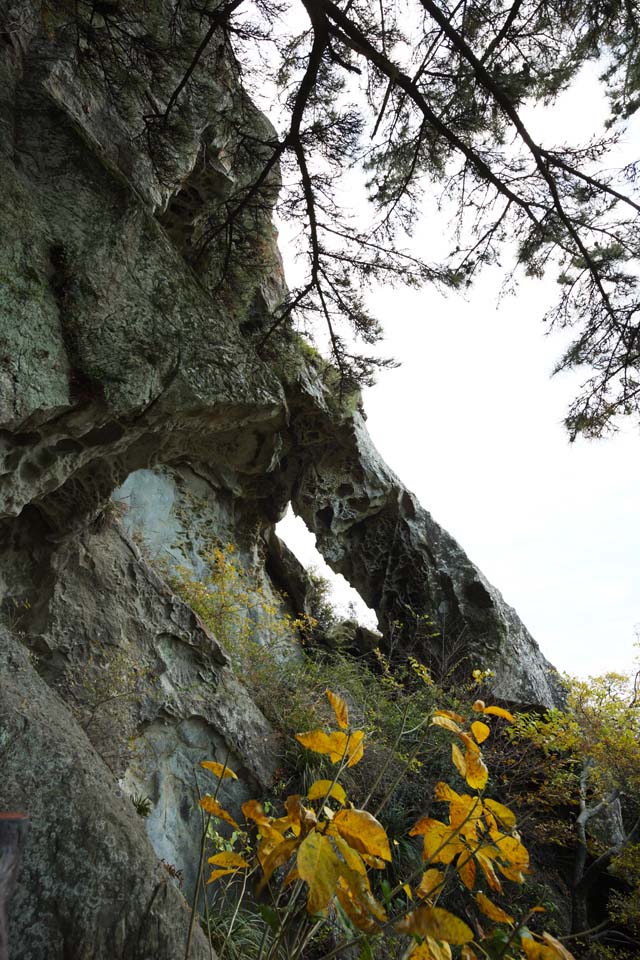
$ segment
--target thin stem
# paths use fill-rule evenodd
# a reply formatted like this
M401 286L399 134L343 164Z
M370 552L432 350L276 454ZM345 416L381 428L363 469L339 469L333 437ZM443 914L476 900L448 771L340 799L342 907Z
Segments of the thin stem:
M194 893L185 951L185 960L189 960L189 957L197 908L199 890L201 886L208 828L212 816L208 814L202 834L200 849L200 853L198 870Z
M208 831L211 820L211 815L209 814L206 819L202 834L198 870L194 893L190 919L185 950L185 960L189 960L190 951L197 908L199 892L202 884L202 877L204 866L204 861ZM222 774L218 777L218 781L214 795L214 800L217 798L228 763L229 753L229 749L227 751L223 765ZM196 786L196 791L200 797L200 791L195 772L194 775ZM204 895L205 904L207 903L206 889ZM210 942L210 931L208 934Z

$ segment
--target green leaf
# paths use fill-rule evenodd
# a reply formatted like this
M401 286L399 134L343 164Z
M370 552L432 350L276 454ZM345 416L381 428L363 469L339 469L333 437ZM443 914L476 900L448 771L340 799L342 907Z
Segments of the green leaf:
M262 918L275 935L279 932L280 926L280 920L277 911L270 906L265 904L259 904L258 907L259 912Z
M370 944L367 938L365 937L362 942L359 960L374 960L374 955Z

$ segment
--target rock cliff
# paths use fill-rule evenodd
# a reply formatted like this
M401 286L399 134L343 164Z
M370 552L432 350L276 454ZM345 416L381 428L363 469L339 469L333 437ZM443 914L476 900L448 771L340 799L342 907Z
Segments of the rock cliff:
M278 331L263 350L262 332L285 287L268 206L242 232L243 255L234 259L212 229L230 190L256 175L270 127L238 88L236 67L224 45L211 45L191 82L179 88L204 29L192 5L163 1L82 4L0 0L1 242L0 259L0 614L0 809L22 809L33 817L29 846L11 917L12 956L18 960L180 957L187 910L181 890L159 862L181 869L187 893L193 885L193 851L199 828L191 780L194 763L206 756L226 757L252 787L269 784L278 761L277 737L234 673L220 639L213 636L148 563L150 549L199 570L206 539L236 543L243 563L257 571L274 598L286 587L295 607L304 605L304 579L273 530L289 504L306 521L329 565L346 576L376 613L387 644L428 658L455 655L495 671L495 691L504 699L550 704L557 694L552 670L513 610L388 468L370 442L357 392L339 400L332 370L289 328ZM254 150L239 149L227 117L240 109L254 126ZM138 818L128 797L138 794L154 801L151 817ZM437 650L422 627L428 618L441 627ZM196 936L192 956L205 956L205 943ZM244 796L238 787L226 799L236 806Z

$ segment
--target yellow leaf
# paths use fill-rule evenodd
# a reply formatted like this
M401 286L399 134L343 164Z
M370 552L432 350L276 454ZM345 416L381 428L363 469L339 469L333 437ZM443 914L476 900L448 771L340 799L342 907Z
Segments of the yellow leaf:
M422 943L416 945L413 949L410 955L410 960L451 960L451 949L448 943L439 942L427 936Z
M306 882L308 886L307 911L311 914L324 913L335 893L340 873L340 865L330 839L314 830L301 843L297 854L296 865L300 878Z
M508 829L513 829L516 824L516 816L509 808L494 800L490 799L484 799L484 805L502 825Z
M364 862L369 866L379 870L386 868L386 864L381 858L366 854L362 854L362 858Z
M452 746L452 760L458 771L463 778L466 777L466 765L463 753L457 744L453 743Z
M392 859L387 836L383 826L370 814L366 811L354 809L355 810L341 810L335 816L332 823L345 840L357 851L377 857L387 861Z
M527 850L517 838L513 836L504 835L494 841L498 847L500 859L507 862L511 867L521 871L528 869L529 863L529 855Z
M456 801L450 803L449 820L452 828L459 828L462 836L476 838L477 836L477 825L483 815L483 807L482 800L478 797L473 797L467 794L458 796Z
M244 803L243 802L241 809L246 819L255 821L258 825L266 825L270 824L270 820L265 813L261 803L255 800L250 800Z
M528 960L557 960L558 954L553 947L538 942L529 937L521 937L521 947Z
M261 840L258 850L259 856L263 853L264 857L272 849L280 844L284 841L284 831L274 829L270 824L259 824L259 833Z
M451 960L452 956L451 948L448 943L435 940L427 935L424 942L428 945L431 954L432 960Z
M481 755L467 749L465 760L466 762L466 782L472 788L478 790L484 789L488 780L488 770L483 760Z
M296 738L304 747L320 754L328 754L332 763L337 763L348 759L347 766L352 767L363 757L363 731L356 731L349 736L342 731L338 731L328 734L318 729L305 733L297 734Z
M406 884L403 884L402 888L409 900L414 900L413 893L409 884L405 883Z
M429 862L433 861L448 864L464 849L460 841L456 839L456 834L451 831L450 827L439 821L428 818L421 818L409 832L409 836L424 835L423 859Z
M460 733L461 729L457 723L449 717L437 713L432 716L431 724L439 726L457 733Z
M461 960L477 960L477 956L473 949L467 945L463 945L461 949Z
M208 863L214 865L222 867L230 867L238 869L246 869L250 867L250 864L241 856L233 852L223 852L208 858Z
M286 799L284 805L288 815L288 818L292 823L299 824L301 820L302 812L301 795L289 795Z
M457 864L457 871L466 888L472 891L475 885L476 871L475 864L471 856L466 859L461 859Z
M315 812L302 804L300 795L290 795L284 803L288 816L272 822L272 826L278 830L282 824L282 833L289 826L296 835L300 833L301 827L306 835L317 823L317 818Z
M349 758L347 765L347 767L353 767L362 759L364 751L363 741L364 737L364 731L355 731L350 735L346 751L346 754Z
M348 709L345 700L340 696L327 689L324 691L334 711L338 724L342 729L346 729L348 726Z
M220 778L232 778L237 780L238 778L234 771L229 767L214 761L203 761L200 765L211 772L216 776Z
M369 914L381 922L385 922L387 918L384 908L373 896L367 875L355 872L345 865L340 867L340 877L339 886L347 891L353 903L357 905L362 911ZM341 842L346 845L345 841Z
M513 925L513 918L490 900L483 893L478 892L475 897L478 906L482 913L490 919L496 922L502 923L506 923Z
M465 745L467 754L471 752L477 755L480 755L480 750L474 739L464 732L460 734L460 738Z
M296 734L295 738L306 748L314 752L321 754L329 754L331 762L338 762L343 759L346 742L346 734L336 732L329 734L319 729L304 733Z
M496 861L496 865L503 876L512 881L521 884L525 882L525 877L522 871L506 866L499 861Z
M459 723L465 723L465 718L458 714L452 711L439 709L434 711L434 716L440 716L447 717Z
M471 725L471 729L478 744L482 743L490 736L490 729L488 725L480 721L474 721Z
M504 719L510 722L515 722L514 716L508 711L500 707L495 706L484 707L483 712L484 714L493 715Z
M283 835L290 829L296 836L300 834L300 820L294 820L289 816L285 816L283 817L271 820L268 824L260 824L260 832L263 833L265 827L267 826L272 830L274 830Z
M207 795L206 795L199 800L199 805L209 814L225 821L236 829L240 829L238 824L224 808L212 797Z
M476 859L482 870L491 889L497 892L502 892L502 885L496 874L490 859L484 852L480 851L476 853Z
M223 876L237 873L237 869L219 869L213 871L207 881L207 884L211 883Z
M441 908L424 906L418 908L410 913L397 924L396 929L399 933L427 937L453 944L463 944L473 940L473 932L465 922L449 912Z
M269 830L266 836L262 836L262 838L258 844L257 849L257 857L260 864L263 867L269 856L274 850L284 842L284 838L279 833ZM268 830L268 828L263 829Z
M426 834L431 830L441 830L445 833L449 832L447 825L439 820L432 820L431 817L420 817L420 819L413 825L409 831L409 837L417 837L422 834Z
M378 927L364 907L354 895L352 891L344 879L340 877L336 893L337 898L345 912L355 927L366 932L373 933L378 932Z
M434 796L436 800L447 802L458 802L461 796L446 783L441 781L436 783L434 790Z
M357 874L366 877L367 873L365 863L363 858L343 837L336 833L332 833L331 836L332 843L347 868Z
M416 895L421 899L428 898L435 892L439 891L445 883L445 875L439 870L435 868L431 868L425 871L419 884L416 890Z
M288 861L301 842L299 838L291 838L293 839L284 840L268 853L261 861L263 876L257 887L258 894L270 879L274 871Z
M327 795L337 800L343 806L346 801L346 793L344 789L341 785L330 780L318 780L313 783L307 792L307 796L309 800L320 799L324 799Z
M543 932L542 937L543 941L552 949L556 951L557 955L563 959L561 960L575 960L572 954L555 938L550 934L546 932Z

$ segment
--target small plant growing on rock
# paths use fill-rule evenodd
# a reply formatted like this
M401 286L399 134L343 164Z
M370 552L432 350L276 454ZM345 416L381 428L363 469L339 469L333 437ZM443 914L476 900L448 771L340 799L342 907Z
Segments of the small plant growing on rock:
M131 798L131 802L139 816L145 819L149 816L153 807L153 803L150 797L139 794L134 794Z
M305 615L293 616L284 611L277 601L267 595L262 585L243 568L237 557L234 543L224 545L212 545L203 552L203 559L207 566L205 577L199 578L187 567L181 566L169 577L169 583L176 592L196 613L228 651L236 667L250 678L252 666L259 666L263 660L273 663L280 651L289 651L300 643L300 633L309 632L315 625L315 620Z

